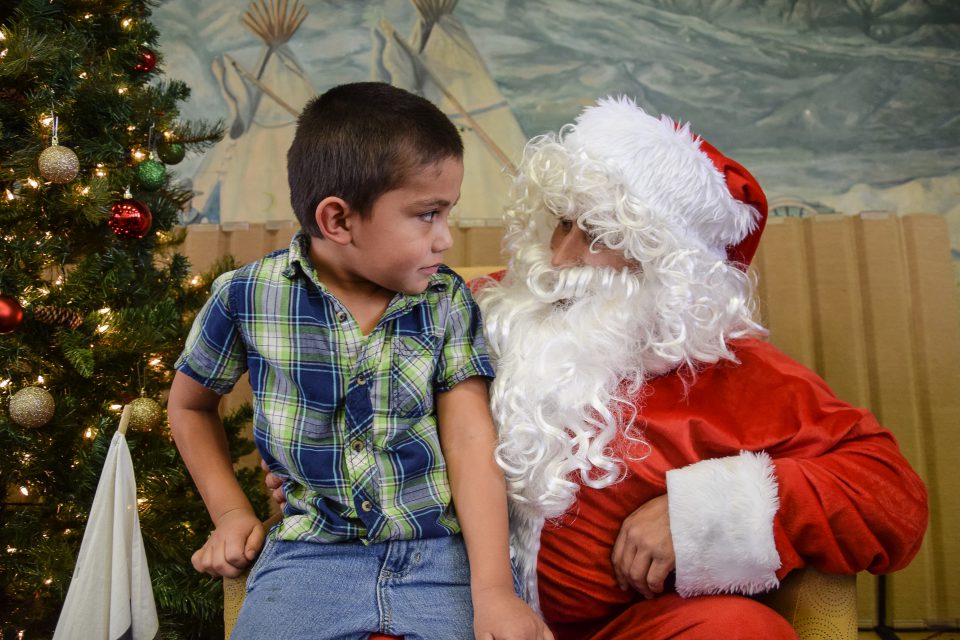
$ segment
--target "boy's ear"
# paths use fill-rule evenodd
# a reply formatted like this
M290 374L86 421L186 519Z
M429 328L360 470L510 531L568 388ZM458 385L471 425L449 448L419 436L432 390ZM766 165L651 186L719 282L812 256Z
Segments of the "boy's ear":
M346 201L338 197L330 196L321 201L317 206L315 212L315 220L324 238L338 244L346 244L350 242L353 219L356 214Z

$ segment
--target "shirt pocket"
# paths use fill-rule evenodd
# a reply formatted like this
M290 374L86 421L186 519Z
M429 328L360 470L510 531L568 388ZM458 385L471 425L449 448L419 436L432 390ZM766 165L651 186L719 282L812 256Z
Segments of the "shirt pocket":
M436 351L439 339L429 334L401 335L393 337L390 377L390 412L397 417L406 418L420 418L434 413L434 376L438 357Z

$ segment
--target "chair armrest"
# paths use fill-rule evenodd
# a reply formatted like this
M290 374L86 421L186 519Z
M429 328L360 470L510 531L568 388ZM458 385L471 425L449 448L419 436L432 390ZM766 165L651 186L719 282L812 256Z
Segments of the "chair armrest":
M780 613L794 628L801 640L856 640L858 636L857 629L857 613L856 576L825 574L809 567L790 573L781 583L780 588L756 598Z

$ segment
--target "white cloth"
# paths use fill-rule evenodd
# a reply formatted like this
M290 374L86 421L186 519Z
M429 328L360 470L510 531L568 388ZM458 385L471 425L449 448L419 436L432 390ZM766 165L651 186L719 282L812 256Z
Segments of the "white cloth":
M124 435L118 432L114 435L102 472L85 531L73 576L54 636L54 640L152 640L157 634L159 626L137 511L136 485L132 461Z

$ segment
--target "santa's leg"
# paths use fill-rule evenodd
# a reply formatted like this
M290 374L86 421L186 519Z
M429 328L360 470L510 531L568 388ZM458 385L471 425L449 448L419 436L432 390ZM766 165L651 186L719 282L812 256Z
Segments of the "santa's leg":
M770 608L747 597L731 595L703 596L684 599L673 593L632 604L606 623L566 626L554 629L557 640L661 640L681 638L685 640L755 640L760 637L769 640L796 640L796 633L786 620Z

